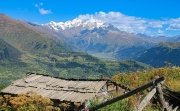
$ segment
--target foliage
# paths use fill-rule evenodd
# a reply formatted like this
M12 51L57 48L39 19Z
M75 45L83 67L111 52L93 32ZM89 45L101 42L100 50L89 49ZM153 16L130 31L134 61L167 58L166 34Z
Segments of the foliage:
M88 104L89 102L88 107L93 107L99 104L100 103L98 99L96 98L94 98L88 101Z
M110 105L107 106L98 110L99 111L132 111L131 107L129 107L128 100L129 99L124 99L126 100L119 101Z
M176 91L180 91L180 84L179 86L180 80L180 67L166 67L162 68L158 68L141 71L126 73L120 73L112 77L113 81L117 82L118 83L122 84L129 87L129 88L134 89L152 80L157 76L164 76L165 78L165 85L166 85L170 88ZM147 93L146 91L142 91L135 95L130 97L127 99L128 103L128 104L125 108L130 106L131 108L136 107L139 103L142 97L142 95L146 95ZM163 110L156 104L157 105L150 104L144 109L147 111L158 111ZM112 107L115 109L118 109L117 106Z
M53 107L53 103L50 99L46 98L43 97L34 93L29 93L20 95L14 97L9 95L4 95L4 99L2 100L1 98L0 110L11 111L11 110L18 111L60 111L60 108L56 107Z
M128 73L124 74L120 73L112 77L113 80L117 82L125 85L131 88L132 89L133 89L144 84L149 81L150 81L156 77L157 76L164 76L165 78L165 84L172 89L177 90L175 91L180 91L180 85L179 87L180 79L180 68L178 67L165 67L163 68L157 68L148 70L133 72Z
M65 101L65 102L60 103L59 106L63 111L67 111L71 109L73 109L70 103Z
M73 105L72 103L64 101L52 101L48 98L43 97L32 92L29 92L25 94L21 94L16 96L6 95L0 96L0 111L62 111L67 111L75 109L79 109L81 105L79 104L75 104Z
M124 100L119 101L112 104L104 107L100 109L97 110L100 111L131 111L132 109L131 108L133 107L127 107L131 104L129 104L129 100L128 99L124 99ZM100 102L97 98L96 98L89 100L88 104L89 102L88 107L93 107L101 103ZM111 99L114 97L118 96L119 95L115 93L111 95L113 96L111 97L108 98Z

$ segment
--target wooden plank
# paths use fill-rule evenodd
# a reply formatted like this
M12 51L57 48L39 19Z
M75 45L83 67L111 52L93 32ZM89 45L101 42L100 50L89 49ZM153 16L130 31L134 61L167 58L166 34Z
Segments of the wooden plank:
M61 96L65 94L67 92L63 91L54 91L51 93L52 94L48 96L53 99L57 99L61 100Z
M75 100L81 102L86 95L86 93L79 93L79 97Z
M74 101L75 99L78 95L78 93L77 92L73 92L67 99L70 101Z
M173 111L177 111L179 107L180 106L178 106L174 108Z
M30 82L34 81L39 78L43 76L41 75L29 75L31 76L26 76L28 77L24 78L25 82Z
M74 92L67 92L66 94L61 97L61 101L65 100L69 101L65 98L68 98L70 96L72 96L70 95Z
M173 104L169 105L169 107L171 110L172 111L173 109L173 105L171 105Z
M24 79L19 79L11 83L14 85L21 85L23 83L24 85L24 82L25 84Z
M137 93L138 92L142 91L152 86L156 85L165 79L164 78L163 76L161 77L160 77L144 85L137 88L126 93L122 95L107 101L96 106L89 108L89 111L94 111L98 109L102 108L113 103L126 98L131 96Z
M80 99L78 100L82 103L86 101L84 100L89 100L94 97L96 96L92 93L84 93Z
M98 82L98 84L96 88L96 93L98 93L103 86L107 84L105 83L107 82L102 81Z
M81 81L79 81L76 86L73 87L77 88L81 88L82 87L84 83Z
M98 82L88 81L90 82L86 82L85 88L90 90L93 91L92 89L95 89L96 86L97 88Z
M76 93L74 97L73 97L71 101L80 102L79 98L81 97L81 93Z
M158 93L159 99L159 100L164 109L168 111L172 111L169 106L169 105L165 100L163 95L162 88L161 84L158 84L157 86L157 90L159 94Z
M142 111L149 102L153 96L154 96L156 92L156 88L155 88L151 90L147 95L141 102L140 105L139 105L137 110L140 111Z

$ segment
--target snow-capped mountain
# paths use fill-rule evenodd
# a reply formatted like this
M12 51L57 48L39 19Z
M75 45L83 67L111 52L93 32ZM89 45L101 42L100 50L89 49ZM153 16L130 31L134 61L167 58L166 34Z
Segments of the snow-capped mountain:
M64 38L65 36L65 41L67 44L71 44L72 48L75 50L79 50L84 51L90 54L92 54L96 56L96 54L99 54L106 58L106 57L111 58L116 56L116 58L121 59L131 58L132 57L127 57L123 55L125 51L123 50L135 49L135 51L130 51L134 54L127 53L131 56L133 56L138 52L149 47L151 44L148 42L139 38L136 34L130 33L124 31L120 31L118 28L111 24L106 23L105 21L94 18L90 16L91 17L78 17L70 21L62 22L53 22L53 21L47 24L42 25L51 29L51 30L56 32L59 34L63 35ZM61 38L62 36L58 37Z
M62 30L80 27L91 29L96 28L109 26L107 25L110 24L122 31L128 32L129 33L140 34L144 34L150 36L170 36L179 35L180 33L179 28L180 30L180 18L164 19L157 20L142 18L133 16L129 16L119 12L107 12L109 13L102 12L98 12L94 14L86 14L80 15L74 19L73 20L69 20L65 22L51 22L44 25L48 26L53 29L58 30Z
M103 27L108 27L109 25L105 23L101 20L96 19L92 18L84 19L80 18L76 18L70 21L62 22L56 22L52 21L46 24L44 24L44 26L48 26L48 27L57 31L60 30L64 30L73 28L80 27L90 29L98 28Z
M55 33L56 37L62 40L63 40L73 48L71 49L84 51L90 54L92 54L98 57L103 57L122 59L132 59L145 50L146 50L152 47L160 42L168 41L169 37L161 36L161 34L157 33L157 29L158 31L161 26L164 28L164 24L160 23L164 21L160 21L148 20L125 15L117 12L110 12L108 13L100 12L93 15L88 14L82 15L79 16L74 19L68 21L62 22L56 22L52 21L46 24L41 25L49 30L46 32L50 32Z

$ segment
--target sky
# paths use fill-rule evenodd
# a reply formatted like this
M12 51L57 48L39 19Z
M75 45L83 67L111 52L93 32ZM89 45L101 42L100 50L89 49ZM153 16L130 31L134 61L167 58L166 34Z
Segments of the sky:
M132 30L130 25L136 24L132 27L137 27L140 21L140 24L146 24L149 22L154 25L154 24L159 25L157 22L161 22L164 26L161 30L157 29L150 29L152 30L156 30L159 32L161 32L165 30L174 29L172 32L168 32L168 34L173 35L180 34L180 0L0 0L0 12L17 19L28 21L40 24L44 24L49 22L51 21L55 21L57 22L71 20L79 16L80 15L87 15L87 14L91 15L96 16L102 12L106 14L107 15L106 17L110 16L111 20L114 16L116 17L116 22L121 19L125 21L127 19L131 20L131 22L127 28L130 27L128 31ZM127 23L122 23L122 22L117 24L122 25L127 25ZM117 17L117 12L121 15ZM115 15L110 14L113 11ZM138 21L132 21L132 19L136 20ZM173 26L170 26L172 23L173 22ZM142 22L145 21L146 23ZM120 17L125 17L123 18ZM106 18L101 18L104 19ZM165 24L163 23L166 22Z

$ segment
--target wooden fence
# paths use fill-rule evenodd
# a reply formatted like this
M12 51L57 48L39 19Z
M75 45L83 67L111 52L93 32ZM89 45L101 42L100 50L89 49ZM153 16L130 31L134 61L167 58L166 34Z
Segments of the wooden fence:
M99 109L116 102L122 100L140 92L149 88L151 88L150 92L146 95L146 96L141 102L136 109L138 111L142 111L147 105L152 98L157 94L158 95L157 99L158 97L159 102L162 106L165 111L176 111L178 108L178 106L173 106L171 103L171 105L167 102L165 100L162 87L162 84L164 80L164 77L158 77L158 78L148 83L137 88L126 93L122 95L106 101L107 102L104 102L93 107L89 107L91 108L87 109L87 111L94 111Z

